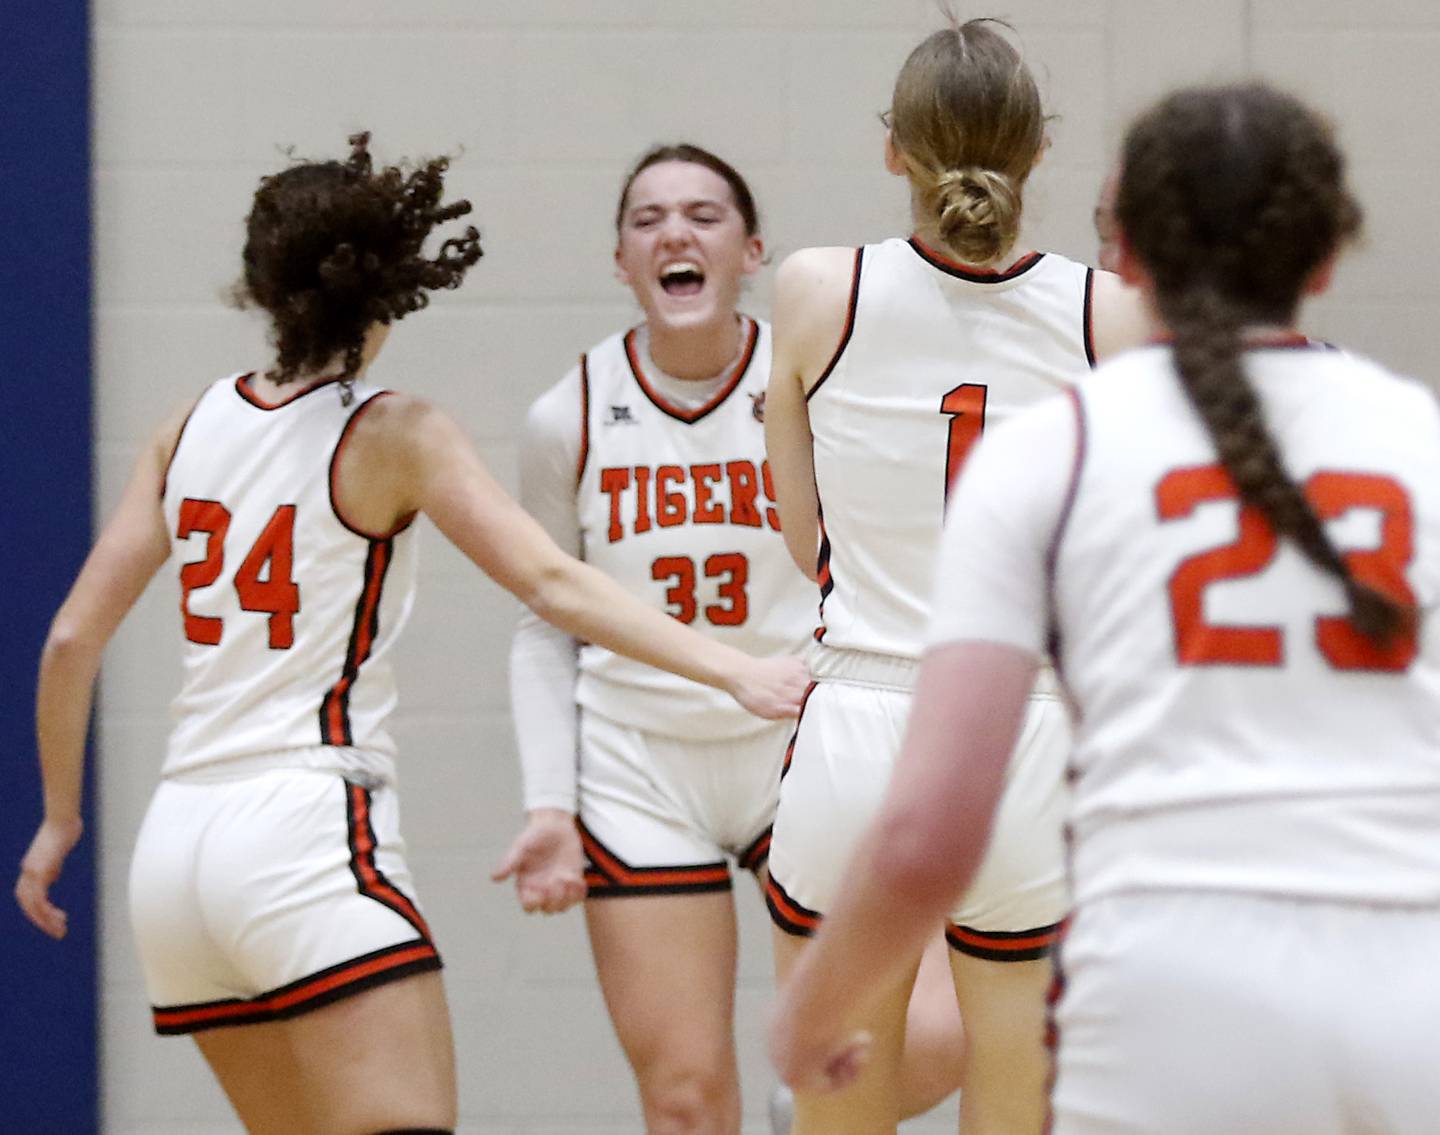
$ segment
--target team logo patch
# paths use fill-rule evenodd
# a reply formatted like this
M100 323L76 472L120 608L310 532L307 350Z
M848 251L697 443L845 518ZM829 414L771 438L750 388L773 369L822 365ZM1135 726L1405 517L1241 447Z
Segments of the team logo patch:
M632 415L631 407L627 405L610 405L604 424L636 424L637 420Z
M764 420L764 410L765 406L766 392L763 391L757 394L750 394L752 405L752 413L755 419L763 424Z

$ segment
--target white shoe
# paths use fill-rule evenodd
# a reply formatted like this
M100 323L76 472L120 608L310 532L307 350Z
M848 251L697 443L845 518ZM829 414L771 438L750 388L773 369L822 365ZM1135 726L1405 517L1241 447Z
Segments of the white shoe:
M793 1094L790 1089L784 1085L778 1085L772 1093L769 1104L769 1118L773 1135L788 1135L792 1131L794 1108Z

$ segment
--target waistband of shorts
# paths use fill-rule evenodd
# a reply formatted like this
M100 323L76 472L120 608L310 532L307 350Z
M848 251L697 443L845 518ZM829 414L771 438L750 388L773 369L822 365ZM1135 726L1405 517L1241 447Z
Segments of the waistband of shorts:
M810 664L812 677L818 681L829 681L909 692L913 691L920 663L917 659L874 652L830 647L820 644L811 657Z
M184 784L212 784L245 779L274 771L300 771L339 776L372 790L394 785L394 764L385 756L343 746L313 746L241 755L161 773L163 781Z
M820 644L810 657L811 676L818 681L830 681L913 693L921 660L875 652L830 647ZM1061 694L1057 677L1050 664L1043 664L1038 674L1030 697L1044 699L1059 699Z

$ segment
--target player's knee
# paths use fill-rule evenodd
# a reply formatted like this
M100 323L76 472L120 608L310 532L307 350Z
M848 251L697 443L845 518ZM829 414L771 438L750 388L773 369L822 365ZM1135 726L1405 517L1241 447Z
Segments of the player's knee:
M717 1129L717 1125L729 1111L738 1111L738 1090L731 1077L710 1069L670 1069L641 1081L641 1088L649 1135L697 1135Z

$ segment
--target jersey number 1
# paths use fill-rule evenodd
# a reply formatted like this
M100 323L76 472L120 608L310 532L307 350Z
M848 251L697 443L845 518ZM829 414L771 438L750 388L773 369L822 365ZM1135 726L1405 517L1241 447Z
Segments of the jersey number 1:
M292 581L295 504L278 506L237 570L233 582L242 610L268 614L268 642L271 649L289 649L294 642L293 617L300 609L299 587ZM208 534L204 559L183 564L179 572L182 589L181 606L186 639L201 645L219 645L223 632L223 620L218 617L193 615L188 608L191 591L212 586L221 576L224 566L224 545L232 514L220 502L187 498L180 503L176 538L185 539L195 533Z
M952 489L972 448L984 431L987 392L987 386L980 384L967 383L958 386L945 394L941 401L940 412L951 418L947 441L945 499L947 504Z

